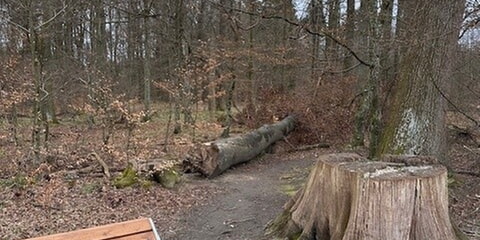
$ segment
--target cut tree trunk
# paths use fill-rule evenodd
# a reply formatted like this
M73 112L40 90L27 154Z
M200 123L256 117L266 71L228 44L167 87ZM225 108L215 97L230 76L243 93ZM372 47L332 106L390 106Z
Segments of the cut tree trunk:
M389 156L375 162L370 162L356 154L332 154L321 157L310 174L305 186L285 205L284 212L267 226L267 236L294 239L351 240L361 239L430 240L450 240L459 239L450 221L448 210L447 170L434 159L429 157L409 156Z
M268 149L275 142L284 138L289 132L293 130L295 123L295 119L292 115L281 121L270 125L265 125L260 128L241 136L231 137L197 145L190 150L183 162L185 171L190 172L198 172L207 177L211 178L219 175L232 166L241 163L246 162L252 159Z

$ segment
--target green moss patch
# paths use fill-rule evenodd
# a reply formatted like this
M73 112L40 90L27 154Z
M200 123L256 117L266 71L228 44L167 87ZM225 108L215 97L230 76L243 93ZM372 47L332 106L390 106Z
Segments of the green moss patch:
M163 187L170 189L174 187L177 183L181 182L181 175L176 169L172 167L173 168L167 168L160 171L154 174L154 177L155 181L159 182Z
M0 186L6 187L9 188L18 188L22 189L26 187L30 182L26 175L18 174L12 178L8 179L0 179Z
M124 188L129 187L139 182L137 171L133 169L133 168L130 164L122 173L122 174L116 177L113 181L113 185L118 188Z

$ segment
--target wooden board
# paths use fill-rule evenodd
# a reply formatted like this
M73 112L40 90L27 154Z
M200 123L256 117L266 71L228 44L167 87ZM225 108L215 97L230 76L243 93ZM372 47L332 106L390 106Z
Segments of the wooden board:
M91 228L74 231L35 238L27 239L28 240L160 240L152 221L148 218L134 220Z

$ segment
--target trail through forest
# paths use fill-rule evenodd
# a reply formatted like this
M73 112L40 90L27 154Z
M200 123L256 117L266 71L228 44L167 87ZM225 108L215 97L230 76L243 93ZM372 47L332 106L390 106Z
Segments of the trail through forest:
M241 165L212 180L204 180L224 188L223 192L212 198L208 204L200 207L194 208L182 216L177 229L163 233L163 238L168 240L187 239L216 239L257 240L263 238L264 226L279 213L291 194L301 186L316 158L320 154L325 154L325 149L306 152L300 152L289 154L268 154L247 164ZM203 184L201 180L199 184Z

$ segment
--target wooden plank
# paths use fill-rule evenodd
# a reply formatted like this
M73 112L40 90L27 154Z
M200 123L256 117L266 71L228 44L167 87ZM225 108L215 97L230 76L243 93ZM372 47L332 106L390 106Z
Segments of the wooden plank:
M137 234L126 236L121 237L117 238L113 238L110 240L156 240L156 238L153 232L151 231L149 232L145 232Z
M88 240L101 240L114 239L127 236L132 235L139 233L152 232L152 227L148 218L143 218L145 219L141 219L118 223L111 224L98 227L91 228L74 231L36 238L26 239L29 240Z

